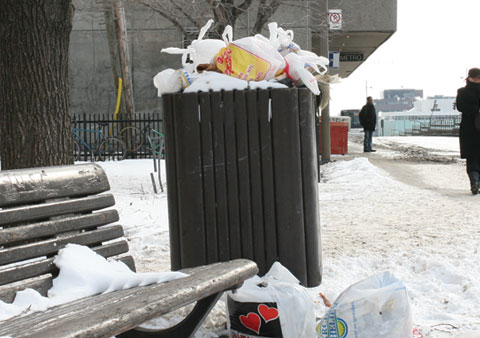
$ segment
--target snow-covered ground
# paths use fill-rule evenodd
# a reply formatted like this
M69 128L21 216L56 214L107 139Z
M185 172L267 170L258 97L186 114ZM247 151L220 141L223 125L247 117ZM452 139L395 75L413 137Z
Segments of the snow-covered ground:
M322 182L319 186L324 270L322 284L319 288L330 298L334 298L347 286L376 272L386 270L393 272L407 286L413 311L414 323L426 337L456 337L462 332L480 330L480 251L480 225L478 213L480 202L480 196L471 196L464 162L458 158L458 138L432 137L374 138L374 144L378 152L362 155L361 137L351 137L359 143L350 143L350 158L346 160L333 156L337 161L324 165L321 170Z
M479 214L480 196L471 196L464 161L459 159L457 138L441 137L393 137L373 138L377 153L362 154L361 149L362 133L351 131L348 156L332 155L332 162L321 166L321 182L319 186L323 271L323 281L320 286L309 290L316 301L317 316L321 316L326 310L318 295L321 291L332 301L351 284L382 271L390 271L406 284L412 308L414 326L423 337L458 337L466 333L480 330L480 227ZM154 194L149 174L154 169L151 160L127 160L120 162L107 162L102 164L108 174L123 224L139 271L161 271L169 269L169 251L167 198L165 193ZM198 333L196 337L216 337L224 328L225 319L224 304L220 302ZM471 337L480 337L479 332Z
M416 337L463 337L480 338L480 229L479 214L480 196L471 196L464 161L459 159L457 138L439 137L392 137L374 138L373 143L378 152L365 154L361 152L362 132L352 130L350 134L349 152L346 156L332 155L332 161L321 166L321 182L319 188L323 273L323 280L320 286L308 290L316 302L316 314L320 318L327 310L318 294L322 291L331 302L351 284L383 271L390 271L406 285L412 309ZM120 214L120 222L124 227L139 272L157 272L170 270L167 198L166 193L154 194L150 176L153 171L153 160L124 160L126 161L100 163L107 172ZM220 300L197 334L197 338L217 337L225 331L225 304ZM179 319L185 311L179 311L153 324L166 325ZM162 165L163 182L165 187L165 171Z

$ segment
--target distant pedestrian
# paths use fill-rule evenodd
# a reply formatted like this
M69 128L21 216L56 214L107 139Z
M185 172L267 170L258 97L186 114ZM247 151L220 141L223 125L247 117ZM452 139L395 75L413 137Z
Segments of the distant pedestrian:
M376 111L374 106L372 97L367 97L367 102L362 108L359 114L360 125L364 128L364 152L374 152L377 150L372 149L372 139L373 133L376 128Z
M460 143L460 157L466 159L466 170L470 180L471 192L475 195L479 193L480 187L480 126L476 127L475 119L478 118L477 123L480 123L480 118L479 114L480 108L480 68L473 68L469 70L465 87L458 89L456 100L456 106L458 111L462 112L459 137Z

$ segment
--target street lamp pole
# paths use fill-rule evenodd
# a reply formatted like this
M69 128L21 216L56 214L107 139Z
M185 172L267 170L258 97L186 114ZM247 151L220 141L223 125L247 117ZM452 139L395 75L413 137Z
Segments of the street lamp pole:
M330 127L329 104L321 111L321 142L322 147L321 152L321 162L329 162L331 159L331 150L330 131ZM329 28L328 21L321 26L320 35L320 55L329 58L329 44L328 40ZM319 2L320 12L326 19L328 16L328 0L323 0Z

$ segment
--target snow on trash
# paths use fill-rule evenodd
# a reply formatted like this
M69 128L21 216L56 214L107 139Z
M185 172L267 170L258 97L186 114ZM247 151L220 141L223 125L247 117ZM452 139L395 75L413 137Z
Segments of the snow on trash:
M214 20L209 20L201 30L197 39L184 49L171 47L162 49L161 52L181 55L182 68L178 69L165 69L158 73L153 80L159 96L170 93L175 93L183 91L194 92L212 90L216 91L223 90L255 88L277 88L288 87L278 81L285 82L297 87L306 86L314 95L319 95L323 89L322 85L337 82L337 77L326 76L329 60L310 51L302 50L293 40L293 31L289 30L285 31L274 22L268 25L270 34L269 39L260 34L233 40L232 26L227 26L222 36L223 40L217 39L203 39ZM202 76L205 72L223 74L228 77L208 75ZM239 82L235 80L240 80L248 83ZM201 82L195 85L197 81Z

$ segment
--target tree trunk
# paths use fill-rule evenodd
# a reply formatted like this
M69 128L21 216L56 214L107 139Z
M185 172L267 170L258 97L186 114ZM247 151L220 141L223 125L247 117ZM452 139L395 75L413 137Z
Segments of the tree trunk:
M119 78L123 78L120 59L116 29L117 25L115 21L113 10L113 5L106 2L105 18L107 38L113 78L113 86L115 89L114 93L117 93L119 82ZM120 103L119 114L126 115L125 100L125 95L122 94Z
M128 44L126 20L123 0L114 0L114 9L116 24L116 29L118 45L118 49L121 69L123 76L124 101L127 114L132 117L135 111L133 93L133 86L131 73L130 69L131 65Z
M3 1L0 7L0 141L1 170L9 169L68 164L73 164L73 150L69 94L68 61L69 43L74 9L71 0L17 0L13 1Z

